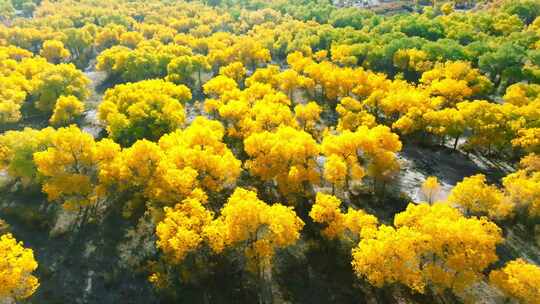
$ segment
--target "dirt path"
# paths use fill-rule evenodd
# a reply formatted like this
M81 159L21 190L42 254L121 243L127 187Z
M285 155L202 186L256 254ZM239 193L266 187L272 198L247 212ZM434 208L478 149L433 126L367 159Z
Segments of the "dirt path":
M419 188L426 178L430 176L436 176L441 184L442 187L440 195L436 199L444 200L455 184L463 180L463 178L477 174L485 174L490 183L498 183L502 177L506 175L512 168L503 164L496 164L476 155L466 155L460 152L444 147L422 147L415 144L406 143L402 151L399 155L402 166L399 176L399 189L408 195L412 200L419 201L423 199L419 192Z
M91 94L86 103L86 108L81 125L82 129L87 132L91 134L95 137L98 137L103 128L100 124L98 119L97 112L97 108L102 100L103 94L98 88L102 85L106 78L106 72L96 71L94 66L96 65L92 64L85 70L84 74L91 80L90 88Z

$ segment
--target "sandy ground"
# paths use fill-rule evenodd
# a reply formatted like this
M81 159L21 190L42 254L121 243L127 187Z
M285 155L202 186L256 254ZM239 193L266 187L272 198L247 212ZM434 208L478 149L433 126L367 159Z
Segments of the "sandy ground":
M82 129L87 132L91 134L96 138L103 129L99 122L97 112L97 108L103 97L103 91L100 86L103 83L107 76L105 72L96 71L93 63L85 70L84 74L91 80L90 88L91 92L90 96L86 102L86 110L83 117L82 125Z
M400 189L416 202L420 201L424 199L419 191L420 186L428 176L436 176L441 184L441 191L437 199L442 200L446 199L451 189L465 177L471 176L477 174L483 174L487 176L489 182L498 183L500 179L513 169L510 166L502 164L497 165L482 157L473 154L467 155L459 151L454 151L447 147L423 147L405 142L403 150L399 155L402 166L398 179L398 184Z

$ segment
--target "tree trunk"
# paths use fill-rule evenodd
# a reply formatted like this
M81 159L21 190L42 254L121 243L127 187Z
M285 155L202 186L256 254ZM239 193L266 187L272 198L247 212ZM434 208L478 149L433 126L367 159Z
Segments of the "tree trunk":
M202 86L201 73L201 69L198 69L198 87L202 94Z
M271 275L271 270L267 269L264 265L262 268L259 265L259 280L258 284L259 289L258 294L259 292L258 298L259 296L259 304L272 304L273 302L273 297L271 285L272 280Z

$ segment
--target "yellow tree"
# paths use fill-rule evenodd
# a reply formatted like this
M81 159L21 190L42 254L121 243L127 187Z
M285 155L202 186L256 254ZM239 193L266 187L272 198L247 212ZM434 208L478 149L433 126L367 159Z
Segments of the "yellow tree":
M276 80L278 84L279 89L287 95L290 100L294 100L294 92L303 87L310 87L314 86L311 84L312 80L299 74L299 73L292 69L288 69L276 75Z
M210 194L217 193L225 188L234 186L241 171L241 162L236 158L232 152L223 141L225 131L222 125L217 121L209 120L204 117L200 116L195 118L191 125L185 129L168 134L162 137L159 141L160 148L164 151L166 156L164 161L162 161L158 170L158 175L163 172L164 176L158 176L156 181L154 181L155 187L165 196L169 193L174 193L176 184L169 184L169 177L171 177L180 170L184 171L189 170L195 172L196 182L193 188L200 188ZM172 203L175 198L169 198L165 200ZM165 185L170 185L169 190Z
M324 176L333 186L350 190L351 182L357 181L360 182L366 175L373 179L373 184L375 189L379 182L385 183L389 179L399 170L399 164L395 153L401 150L402 145L397 135L391 132L389 128L385 126L378 126L371 129L365 126L360 126L355 132L345 131L337 135L328 135L323 139L322 146L322 152L327 158L324 169Z
M517 133L517 137L512 140L512 146L521 148L529 153L540 153L540 128L529 128L525 129L520 129Z
M224 128L219 122L209 120L203 117L197 117L188 128L164 135L157 144L146 140L139 140L129 148L125 149L107 166L102 166L100 173L100 179L107 187L117 192L130 194L130 198L124 207L125 216L130 216L137 213L148 202L147 206L159 214L162 206L173 206L177 203L189 197L195 197L210 196L210 207L219 208L213 196L225 188L234 186L241 171L241 163L222 141L224 134Z
M517 83L512 85L507 88L505 94L503 98L505 102L518 106L523 106L528 104L539 96L540 92L540 85L536 84Z
M34 160L39 174L43 176L42 191L47 194L48 200L61 203L65 209L78 212L77 219L82 226L91 217L96 216L106 199L105 194L100 186L99 174L100 166L113 160L120 151L120 146L108 138L96 143L91 135L80 130L75 125L59 129L53 134L50 147L43 151L34 153Z
M361 160L359 156L361 142L357 133L346 131L339 135L329 135L324 138L322 144L322 152L327 158L324 169L324 176L334 187L337 186L339 188L344 187L348 189L351 181L360 181L365 175L365 170L361 164Z
M277 78L277 76L280 72L280 67L276 65L269 65L264 68L260 68L256 69L252 75L246 79L245 84L249 87L255 85L256 83L267 84L276 89L279 85Z
M267 290L271 274L272 261L277 250L286 248L295 244L300 237L300 232L304 225L303 221L296 215L292 208L277 204L269 205L257 198L257 193L241 188L237 188L222 209L219 217L205 229L205 235L212 250L219 254L226 248L236 248L244 254L247 260L247 269L255 274L260 281L259 287L263 289L260 294L271 297Z
M192 59L192 63L197 75L197 88L202 91L202 72L206 72L211 70L211 66L208 60L208 57L199 54L195 54Z
M488 93L494 87L488 77L481 74L479 70L472 67L470 62L462 61L449 62L436 64L434 68L423 73L420 82L425 85L432 95L443 97L447 106L453 106L457 103L472 96L483 96Z
M328 62L323 62L319 64L312 64L306 67L305 72L309 78L311 78L313 82L312 87L320 86L321 90L321 97L326 98L333 105L337 104L338 99L350 96L359 84L359 79L363 79L367 76L366 72L360 68L355 69L349 68L339 68Z
M428 59L428 54L424 51L412 48L414 49L401 49L395 52L393 59L394 66L398 67L402 71L406 72L419 73L424 72L428 70L432 67L433 63Z
M161 80L148 80L139 82L119 85L106 91L103 101L98 108L99 117L107 126L107 131L112 138L123 145L130 145L138 139L143 139L157 140L163 135L176 129L184 123L185 117L184 103L191 99L191 92L185 85L177 85Z
M315 63L311 57L307 57L299 51L294 51L296 52L292 52L287 55L287 62L291 67L294 70L300 73L304 72L304 71L306 67Z
M467 140L466 148L472 148L480 151L485 149L487 153L491 153L495 151L501 150L509 146L513 134L508 124L504 122L510 121L511 107L504 105L497 104L482 100L468 102L462 102L457 104L457 108L463 117L465 124L465 128L471 133Z
M205 230L212 222L214 218L214 214L206 208L204 198L190 197L177 204L173 207L165 207L162 219L157 223L155 231L157 239L156 243L157 247L164 253L164 267L156 267L148 280L158 288L172 287L170 283L178 281L178 276L184 282L193 282L201 279L201 277L210 273L209 260L210 254L205 236Z
M528 304L532 304L537 303L540 296L540 267L534 264L529 263L521 259L517 259L509 262L501 269L492 271L489 276L490 282L492 284L502 291L508 297L516 299L521 303Z
M221 67L219 70L219 74L227 77L234 80L239 84L241 84L247 73L247 69L244 66L242 62L237 61L229 64L226 66Z
M530 218L540 217L540 157L534 153L521 160L521 168L515 172L510 174L503 178L503 186L506 195L517 208L518 213L526 213Z
M194 85L196 80L197 88L201 88L202 84L202 72L210 70L210 66L207 61L206 57L201 55L187 56L189 55L184 55L175 58L171 60L167 67L167 80L173 82L177 84Z
M32 249L23 247L23 242L17 242L11 234L5 234L0 237L0 280L3 284L0 284L0 300L13 301L21 301L33 295L39 286L38 279L32 273L37 269L38 265L34 257Z
M447 136L454 139L453 147L456 151L459 140L465 131L466 125L465 119L463 116L462 112L454 108L445 108L437 111L429 111L423 114L422 118L425 124L425 130L440 137L444 141Z
M164 207L165 214L163 220L157 224L156 229L157 243L157 247L165 253L171 263L178 264L182 262L190 252L197 250L204 243L204 230L212 221L214 217L212 212L208 211L200 200L193 198L188 198L173 207Z
M237 42L231 47L231 54L234 54L235 59L242 62L246 66L253 70L260 64L268 62L271 60L271 55L269 50L265 48L260 42L249 36L244 36L246 37L239 38Z
M487 215L491 218L496 219L500 219L508 217L512 214L515 205L505 197L504 193L495 186L486 184L486 178L483 174L478 174L473 176L464 178L462 182L457 183L450 193L448 200L449 203L454 204L464 209L466 214L474 213L475 214Z
M64 46L63 42L56 40L46 40L43 44L42 48L40 52L40 55L45 58L50 62L54 64L58 64L66 61L70 58L71 54Z
M428 238L421 233L413 229L406 227L398 229L389 226L383 225L372 235L362 239L357 247L353 249L352 254L353 259L352 264L354 272L360 277L365 278L373 285L377 287L382 287L386 284L400 283L414 290L424 291L425 285L421 267L421 258L420 254L429 250Z
M343 66L355 66L358 60L354 53L354 46L349 45L345 44L332 44L330 52L331 52L331 57L332 61L339 64Z
M228 77L223 75L219 75L206 82L203 86L204 93L210 96L215 98L220 96L229 91L236 89L238 85L234 79Z
M374 113L378 118L392 124L392 128L399 130L403 134L408 134L424 129L424 123L422 119L422 115L439 107L441 103L441 98L435 98L431 97L428 91L410 84L402 80L395 80L386 85L384 79L381 79L380 88L374 89L363 103L370 113Z
M244 149L250 159L246 161L245 166L253 176L257 176L264 181L275 181L280 192L284 195L290 195L294 194L305 195L309 195L314 184L318 184L320 178L318 173L316 160L319 154L319 146L309 133L297 130L290 127L284 126L279 128L274 132L270 132L254 133L244 140Z
M245 137L255 132L274 131L283 126L287 126L297 128L297 122L294 115L290 107L290 100L281 92L266 94L262 100L255 101L251 110L249 120L245 120L240 124L240 128ZM249 91L248 94L248 98L254 98L249 96Z
M95 39L95 45L98 50L106 49L118 44L120 40L121 35L126 31L124 26L118 25L112 23L100 29L100 31L96 34Z
M90 94L89 89L90 80L79 70L72 64L60 64L50 66L36 76L32 81L33 84L32 97L35 101L36 108L45 113L51 113L54 109L57 100L62 95L67 96L71 95L76 97L83 102Z
M1 102L0 103L0 123L5 124L13 123L17 122L21 119L21 115L20 108L21 110L21 105L9 100Z
M387 118L393 120L402 116L415 109L419 109L422 113L434 108L428 92L412 85L402 80L395 80L387 89L387 93L379 97L378 90L364 102L367 106L376 107L372 112L380 111Z
M422 183L421 190L422 195L426 198L428 203L432 204L439 194L441 189L441 186L438 181L437 177L433 176L430 176Z
M121 45L128 47L132 49L135 49L140 42L144 40L144 36L141 33L137 32L124 32L126 33L122 33L119 37L119 41Z
M46 150L52 143L53 137L56 131L49 127L41 130L36 130L29 128L19 131L8 131L0 135L0 169L7 171L10 178L20 182L24 187L35 186L39 185L40 180L33 158L33 153Z
M449 15L453 13L455 9L454 8L454 4L450 2L446 2L448 3L444 3L441 7L441 13L442 11L444 15Z
M123 76L123 73L126 69L126 62L128 57L133 54L132 50L124 46L117 46L107 49L103 51L97 56L96 61L96 68L98 71L102 71L106 72L109 77L114 76Z
M336 111L339 115L337 130L342 131L346 130L355 131L358 127L363 126L372 127L376 126L376 120L374 116L367 112L363 104L357 100L350 97L346 97L341 99L339 103L336 108Z
M197 173L193 169L185 170L173 170L169 173L167 169L175 167L169 163L160 164L165 158L165 153L156 143L143 139L135 142L131 147L124 149L113 158L111 162L102 165L99 171L99 179L104 188L113 193L126 194L123 212L124 217L130 217L142 208L148 200L157 200L156 197L175 197L173 202L166 201L170 204L174 204L186 198L193 190ZM164 188L175 191L163 192ZM159 180L155 176L166 177ZM163 183L164 179L168 183Z
M77 121L82 115L85 107L83 103L76 97L71 95L69 96L61 96L57 101L54 108L53 113L49 121L49 123L55 126L65 126Z
M12 46L4 47L0 47L0 123L17 123L22 117L21 109L27 101L32 101L31 95L36 88L35 86L39 74L49 70L55 66L49 63L41 57L32 57L32 54L25 50Z
M232 138L237 139L243 139L254 133L277 130L281 126L290 126L296 128L298 124L290 107L291 102L285 94L276 90L270 85L257 82L251 82L250 79L246 79L247 88L243 90L234 89L227 89L228 86L236 87L236 82L229 78L221 75L205 83L205 91L215 98L206 101L205 106L205 110L213 115L218 117L226 126L228 135Z
M376 217L368 214L362 210L357 210L350 208L346 213L341 210L341 200L331 195L320 193L317 193L315 202L309 214L313 221L324 226L321 233L325 238L332 239L340 239L352 242L357 242L362 233L368 233L368 231L376 229L378 222Z
M466 218L457 210L445 204L438 203L433 205L425 204L417 205L410 204L404 212L397 214L394 220L395 228L383 225L376 231L364 237L353 251L353 268L357 275L365 278L373 285L380 287L386 284L400 283L420 293L425 293L428 288L437 293L443 293L446 289L462 295L475 283L483 279L483 271L490 265L498 259L495 250L497 245L503 241L500 228L485 218Z
M16 123L23 117L20 110L27 98L30 85L27 79L21 75L13 74L8 76L0 76L0 123Z
M187 56L183 55L185 56L180 56L173 59L167 66L167 80L178 84L193 85L194 79L193 77L195 72L195 67L191 56Z
M320 116L322 109L317 103L312 101L305 104L297 104L294 108L295 115L298 121L301 128L305 131L315 136L316 127L320 120Z

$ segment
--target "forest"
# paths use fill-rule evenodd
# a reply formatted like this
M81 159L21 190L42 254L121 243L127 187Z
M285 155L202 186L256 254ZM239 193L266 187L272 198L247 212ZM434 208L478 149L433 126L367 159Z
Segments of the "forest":
M29 303L202 303L287 303L540 304L540 0L396 0L362 1L300 0L0 0L0 304Z

